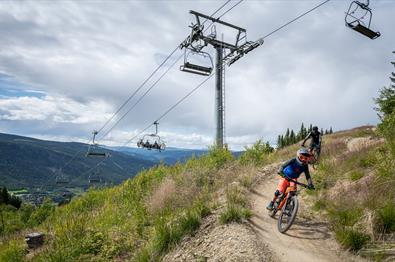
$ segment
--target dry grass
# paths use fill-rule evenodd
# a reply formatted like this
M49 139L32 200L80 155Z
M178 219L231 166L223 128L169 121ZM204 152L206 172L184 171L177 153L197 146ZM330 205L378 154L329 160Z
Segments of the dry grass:
M146 202L148 209L150 213L157 213L169 207L174 201L174 200L176 193L176 184L174 180L170 178L165 178L161 184L157 187L149 197Z

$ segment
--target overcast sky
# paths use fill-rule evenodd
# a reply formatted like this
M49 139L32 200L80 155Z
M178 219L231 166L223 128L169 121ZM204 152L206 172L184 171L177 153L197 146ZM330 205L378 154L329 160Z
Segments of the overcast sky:
M167 56L190 32L189 26L194 19L188 10L211 14L226 1L178 1L0 1L0 132L61 141L87 141L93 129L99 129ZM232 149L240 149L260 138L275 143L278 134L284 133L287 128L299 129L301 123L317 125L325 129L341 130L367 124L377 124L378 120L375 112L373 98L377 96L379 89L389 84L389 75L394 69L390 62L395 59L392 53L395 49L395 0L372 0L370 6L373 12L371 28L382 33L380 38L371 40L344 26L344 13L348 8L350 1L333 0L318 9L265 39L264 44L226 69L226 141ZM159 128L160 134L170 147L204 148L213 143L215 134L214 103L214 77L161 120ZM122 145L161 115L206 77L179 72L180 60L134 109L106 136L100 139L100 143L111 145ZM247 29L248 40L256 40L321 2L313 0L275 1L254 1L246 0L221 18L226 21ZM172 58L130 102L121 113L131 107L140 97L183 52L178 50ZM234 39L233 32L225 31L224 40ZM238 1L232 1L215 16L220 15ZM221 39L222 33L219 26L216 32ZM209 46L207 52L214 54Z

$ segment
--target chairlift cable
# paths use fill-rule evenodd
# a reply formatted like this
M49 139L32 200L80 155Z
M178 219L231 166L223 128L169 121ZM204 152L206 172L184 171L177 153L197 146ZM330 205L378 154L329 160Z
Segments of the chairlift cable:
M281 26L264 36L258 39L257 42L260 42L258 41L263 40L268 37L285 27L294 22L318 8L332 0L327 0L307 11L293 19Z
M65 162L67 163L58 170L63 170L65 168L79 156L79 154L85 151L85 149L80 149L81 150L78 150L68 162ZM92 140L92 138L90 138L87 143L88 144L90 144Z
M187 98L191 95L205 83L215 74L212 74L209 76L199 84L187 94L183 97L175 104L171 107L164 113L153 122L156 122L163 118ZM140 135L150 128L153 124L153 123L147 126L141 131L126 142L126 143L122 145L125 146L131 142ZM223 17L223 16L242 2L245 0L240 0L234 5L229 9L222 14L219 18ZM218 11L219 10L228 3L231 1L227 1L224 5L211 15L211 16L215 15ZM202 23L203 25L207 20L207 19ZM208 28L204 31L208 30L209 26Z
M264 36L259 39L258 41L266 38L272 35L283 28L296 21L318 8L332 0L327 0L300 15L283 25ZM208 77L181 99L158 118L154 121L158 121L160 120L167 115L171 111L188 97L191 95L198 89L215 74L212 74ZM124 145L125 146L131 142L137 137L140 135L153 125L153 124L154 123L150 124L139 133L127 141ZM221 17L227 13L229 11L242 2L244 0L241 0L229 10L220 16Z
M128 98L116 111L104 124L101 128L97 130L97 133L100 133L114 118L129 102L141 89L159 70L173 55L179 48L178 45L165 59L143 82ZM180 56L175 63L170 66L159 78L140 98L111 128L99 139L101 139L107 135L146 95L182 57ZM211 75L179 101L161 116L157 121L161 119L172 110L179 104L194 92L209 79L213 76ZM80 153L85 151L81 149L62 167L59 169L62 170L65 168L78 157ZM211 16L215 15L218 12L232 0L228 0L215 11ZM100 164L106 160L106 157L102 160L93 167L86 172L83 173L83 175L98 167ZM224 13L218 18L220 18L243 1L241 0L233 6ZM154 124L151 124L141 131L138 135L144 132ZM137 137L136 135L125 144L125 145ZM87 144L91 144L92 138L88 140ZM207 19L202 22L202 24L206 23L208 19Z
M231 10L241 3L242 2L245 0L241 0L238 2L229 9L226 11L221 15L216 19L220 19L221 18ZM210 25L202 32L206 32L209 28L210 30L211 26L216 22L212 21L211 21ZM203 25L208 19L207 19L201 24ZM215 14L214 12L211 16L211 17L215 15ZM227 3L230 2L229 0Z
M108 135L119 123L121 121L133 110L148 93L154 88L157 84L178 62L183 56L183 54L177 58L174 62L174 63L170 65L162 75L156 80L134 104L123 114L105 134L100 137L100 139L102 139Z
M220 16L217 18L220 19L221 18L227 13L240 4L240 3L244 1L245 0L239 0L239 1L224 13Z
M154 75L170 58L178 49L179 47L178 45L165 59L151 74L132 94L105 123L97 132L101 132L128 103L137 93ZM165 73L161 75L161 76L143 95L127 112L127 113L122 116L120 120L118 120L114 126L110 128L110 130L106 132L106 134L99 139L101 139L107 135L131 110L136 106L138 102L142 100L148 93L164 76L174 65L183 56L180 56L173 65L168 68ZM61 169L61 170L68 166L71 162L75 160L77 157L83 150L79 150ZM211 14L214 15L217 13L232 0L228 0L215 11ZM95 166L88 171L92 170L102 163L107 158L105 158ZM146 131L152 124L151 124L141 132ZM206 19L201 23L203 24L209 19ZM92 139L88 140L88 145L92 140ZM227 10L222 16L228 12ZM235 6L231 7L232 10ZM244 1L242 0L239 2Z
M213 13L210 15L213 16L218 12L225 6L230 2L232 1L230 0L229 0L226 2L221 6ZM203 26L208 20L209 19L205 19L202 23Z
M141 85L131 94L128 98L118 109L105 123L98 131L99 134L114 118L128 103L141 89L159 70L170 58L178 49L178 45L164 60L150 75L149 77L145 79Z
M128 98L118 109L105 123L99 130L98 128L98 133L100 133L115 117L130 101L141 89L159 70L170 58L179 48L179 46L177 46L165 59L151 74ZM232 0L228 0L215 11L213 12L212 16L219 12L222 8L226 6ZM116 125L121 121L119 120L118 120L113 127L111 127L109 131L107 131L105 135L104 135L99 139L101 139L107 135L114 127ZM136 104L132 106L132 108L127 111L127 113L122 116L121 119L123 119L125 115L129 113L135 106ZM232 9L237 5L243 0L240 1L235 5L230 8ZM205 19L202 23L202 24L206 23L208 19ZM164 75L163 75L158 79L160 80ZM229 11L229 10L222 15L220 16L222 16ZM158 80L155 84L159 82ZM178 61L180 58L176 60ZM166 74L168 70L167 70L165 74ZM152 89L152 85L150 89ZM145 96L146 94L142 95Z
M214 74L212 74L206 78L199 84L189 92L183 97L179 100L178 99L177 103L172 106L167 110L153 122L158 122L162 119L176 107L192 94L211 78ZM140 135L153 125L153 123L151 123L139 133L127 141L123 146L125 146L131 142L137 137Z
M85 176L84 175L89 173L93 170L95 169L104 162L107 158L108 157L104 158L94 166L88 170L84 172L83 172L81 176Z

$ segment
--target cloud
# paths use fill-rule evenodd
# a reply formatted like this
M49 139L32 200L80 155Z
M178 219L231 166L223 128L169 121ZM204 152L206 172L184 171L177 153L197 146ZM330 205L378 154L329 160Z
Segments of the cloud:
M112 108L104 102L100 102L96 101L88 104L83 104L65 97L53 97L48 95L41 98L35 97L22 97L0 98L0 108L1 106L0 120L23 121L35 121L46 121L51 124L66 123L90 125L99 123L109 118Z
M160 1L102 2L94 4L80 1L46 2L0 2L0 99L0 120L3 132L74 140L87 137L93 129L100 128L112 114L143 82L163 60L190 32L189 23L195 19L188 13L190 9L209 14L221 5L216 1ZM393 69L390 63L394 40L393 30L395 5L389 1L372 1L371 6L373 11L372 26L381 31L382 36L373 41L362 36L344 26L344 13L349 4L342 1L333 1L265 39L264 44L226 69L226 131L228 144L241 149L243 143L250 144L261 137L272 142L289 127L298 129L301 123L314 123L324 128L344 129L368 123L375 124L377 120L372 99L381 87L388 84L388 76ZM215 134L214 105L214 79L213 78L168 114L160 122L160 132L166 135L168 144L183 147L203 147L212 142ZM205 78L179 72L180 61L170 71L125 117L102 142L112 144L122 143L142 130L170 108ZM224 16L223 19L247 29L249 41L257 39L319 3L319 1L245 1ZM139 98L183 52L178 50L167 64L136 95L120 113L119 117L137 102ZM6 90L18 90L16 94ZM120 118L115 118L109 127Z

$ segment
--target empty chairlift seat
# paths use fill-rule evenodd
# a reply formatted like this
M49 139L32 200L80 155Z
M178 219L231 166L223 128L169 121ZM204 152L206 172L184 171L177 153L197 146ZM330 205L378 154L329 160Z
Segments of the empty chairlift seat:
M346 26L371 39L377 39L381 34L377 31L373 31L370 27L372 15L371 9L368 7L369 1L364 3L357 1L352 1L346 14L345 21Z
M180 66L180 70L186 72L200 75L207 76L211 75L213 68L213 64L211 56L208 53L196 50L186 48L184 52L184 64ZM194 59L195 61L193 62L190 60Z
M181 71L197 74L201 75L208 76L210 75L213 69L212 67L206 67L194 64L187 62L185 62L180 68Z
M103 150L105 149L100 148L96 142L95 141L96 136L98 133L97 131L93 131L93 136L92 143L89 145L88 150L86 154L87 157L106 157L109 155Z

